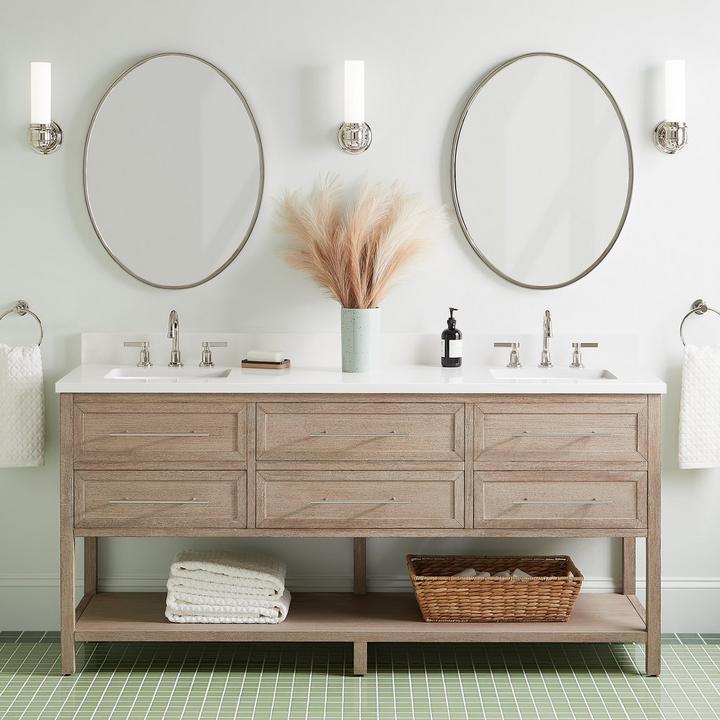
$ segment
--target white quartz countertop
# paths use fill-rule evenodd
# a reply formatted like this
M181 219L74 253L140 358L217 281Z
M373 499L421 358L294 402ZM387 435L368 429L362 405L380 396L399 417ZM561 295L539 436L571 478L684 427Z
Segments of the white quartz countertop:
M551 380L501 379L494 377L492 368L467 365L456 369L427 365L411 365L382 368L371 373L351 374L333 368L294 367L288 370L267 370L215 367L214 372L228 370L227 377L211 377L207 374L187 376L167 368L157 378L107 378L107 374L118 369L133 371L131 366L87 364L76 368L57 382L56 393L175 393L290 394L294 393L379 394L658 394L666 394L666 384L658 378L641 370L612 368L615 379L555 379Z

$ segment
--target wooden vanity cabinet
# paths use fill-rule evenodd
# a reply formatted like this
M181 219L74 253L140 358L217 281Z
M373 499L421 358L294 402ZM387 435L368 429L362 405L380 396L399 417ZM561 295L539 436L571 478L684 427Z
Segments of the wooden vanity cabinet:
M61 595L63 673L73 673L75 640L353 641L356 673L366 672L367 642L536 641L559 642L645 642L648 675L660 673L660 395L276 395L62 394L61 399ZM365 538L390 537L617 537L623 544L623 579L620 593L582 594L568 623L468 624L423 623L412 593L365 593ZM103 536L346 537L354 539L354 593L296 593L287 621L277 626L177 625L165 621L163 593L108 593L97 590L97 539ZM646 537L646 610L636 598L635 538ZM84 596L75 607L75 537L84 537Z

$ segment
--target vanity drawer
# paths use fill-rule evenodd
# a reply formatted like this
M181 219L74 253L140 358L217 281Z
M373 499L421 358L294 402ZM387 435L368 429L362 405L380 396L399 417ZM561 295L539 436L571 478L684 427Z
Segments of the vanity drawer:
M262 461L291 460L319 461L330 460L371 462L376 461L462 461L464 448L464 406L459 403L450 404L417 402L410 403L355 402L351 403L262 403L257 406L257 460Z
M464 476L460 471L282 471L258 470L256 483L257 513L256 524L258 528L307 528L330 529L353 528L462 528L464 524Z
M82 401L75 404L75 466L106 466L110 464L114 468L211 468L243 467L246 461L247 404L223 401L205 402L176 402L159 396L153 403L146 399L139 401L130 397L96 401Z
M475 527L506 528L642 528L647 526L646 517L646 474L642 472L610 471L581 472L475 472L474 507Z
M582 467L604 469L611 466L615 469L647 469L646 399L617 402L602 398L576 400L559 398L555 401L520 399L514 402L476 404L474 409L475 469L521 469Z
M75 528L112 528L135 527L170 528L204 528L217 527L246 528L246 473L229 471L75 471L74 483Z

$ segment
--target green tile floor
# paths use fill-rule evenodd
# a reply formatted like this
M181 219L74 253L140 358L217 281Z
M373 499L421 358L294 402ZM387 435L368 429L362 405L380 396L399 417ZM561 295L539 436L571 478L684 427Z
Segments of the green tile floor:
M382 719L473 720L687 719L720 720L720 635L674 635L663 637L663 676L649 679L643 675L644 647L640 645L369 645L369 674L362 678L352 677L352 656L350 644L218 644L86 643L77 645L78 673L69 677L60 677L58 633L4 633L0 634L0 720L104 719L159 720L202 718L256 720Z

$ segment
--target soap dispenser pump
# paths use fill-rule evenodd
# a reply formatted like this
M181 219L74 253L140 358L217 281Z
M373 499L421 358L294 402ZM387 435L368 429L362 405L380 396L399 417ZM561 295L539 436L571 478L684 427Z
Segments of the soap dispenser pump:
M456 328L456 318L452 315L459 310L450 306L450 316L447 321L447 328L442 333L442 352L441 363L443 367L460 367L462 363L462 332Z

